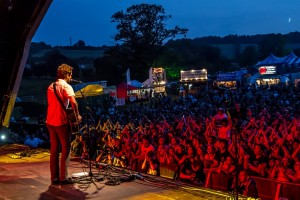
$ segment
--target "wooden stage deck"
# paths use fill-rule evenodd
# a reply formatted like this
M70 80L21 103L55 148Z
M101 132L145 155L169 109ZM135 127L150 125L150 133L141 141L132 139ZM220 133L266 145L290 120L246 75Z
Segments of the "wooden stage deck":
M42 152L26 157L12 156L20 154L10 153L4 155L2 151L0 158L0 200L34 200L38 199L43 200L61 200L72 199L76 200L91 199L116 200L120 199L139 200L153 200L157 199L164 200L175 200L186 199L190 200L209 199L231 199L228 194L217 191L211 190L201 187L197 187L180 182L158 177L142 175L144 179L142 180L136 178L131 181L124 181L124 178L136 177L136 172L103 166L101 170L93 166L92 170L93 176L84 176L80 178L76 178L77 182L72 185L50 185L49 152ZM69 170L69 174L73 175L79 173L89 173L89 165L78 160L71 160ZM109 181L114 183L119 182L120 184L114 186L105 184Z

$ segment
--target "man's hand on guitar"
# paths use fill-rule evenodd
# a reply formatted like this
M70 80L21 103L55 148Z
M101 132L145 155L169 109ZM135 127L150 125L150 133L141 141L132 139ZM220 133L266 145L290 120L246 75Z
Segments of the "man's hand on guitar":
M82 121L82 116L81 115L77 115L77 124L80 124Z

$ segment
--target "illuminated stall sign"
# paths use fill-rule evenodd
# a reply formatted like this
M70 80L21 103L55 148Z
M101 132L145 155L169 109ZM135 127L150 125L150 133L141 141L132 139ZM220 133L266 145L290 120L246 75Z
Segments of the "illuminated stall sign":
M260 75L265 75L276 74L276 66L263 66L259 67L259 71L258 69Z
M166 82L166 77L165 70L162 68L153 68L152 71L152 81L153 85L164 85Z
M213 83L220 88L224 88L235 89L237 86L237 73L233 72L235 73L218 73L217 77L217 81Z
M154 92L157 93L164 93L165 91L165 86L157 86L159 87L154 87Z
M203 70L193 70L185 71L181 71L181 81L185 81L200 80L207 80L207 70L205 69L201 69Z
M236 73L219 73L217 76L217 80L220 81L232 81L237 79Z

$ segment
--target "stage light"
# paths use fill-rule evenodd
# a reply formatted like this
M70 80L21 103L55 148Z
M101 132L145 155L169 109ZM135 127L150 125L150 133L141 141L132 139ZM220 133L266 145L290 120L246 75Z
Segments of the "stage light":
M2 134L0 137L2 141L6 140L6 135Z

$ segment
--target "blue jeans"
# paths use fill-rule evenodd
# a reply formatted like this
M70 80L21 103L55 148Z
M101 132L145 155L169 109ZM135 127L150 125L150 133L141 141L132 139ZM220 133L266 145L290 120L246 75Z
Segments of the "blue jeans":
M62 181L68 178L68 168L71 143L71 130L69 125L53 126L52 126L48 124L47 126L50 136L50 145L51 143L50 150L50 163L51 181L53 181L57 180ZM61 156L60 161L59 163L60 144L61 146Z

